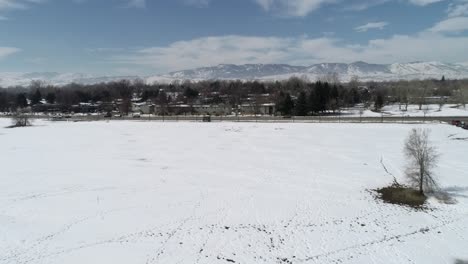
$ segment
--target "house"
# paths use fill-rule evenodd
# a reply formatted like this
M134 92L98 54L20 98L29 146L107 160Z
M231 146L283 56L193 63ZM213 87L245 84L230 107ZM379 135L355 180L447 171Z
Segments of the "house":
M193 110L191 106L186 104L176 104L160 105L158 104L154 106L154 113L158 115L185 115L190 114L194 111Z
M35 112L51 113L60 112L65 112L69 109L66 106L58 104L40 103L33 106L32 107L32 111Z
M438 104L442 103L445 104L450 102L448 101L452 98L449 96L428 96L430 97L425 97L424 100L426 104Z
M98 105L98 112L106 113L117 110L118 109L118 105L114 102L105 102L99 101L95 103Z
M140 107L140 112L143 114L154 114L155 112L155 105L153 104L146 104Z
M246 115L255 115L253 114L262 115L274 115L276 112L276 104L274 103L264 103L260 104L250 103L245 103L240 105L240 109L241 114Z
M182 104L169 104L165 105L155 104L157 105L153 105L154 109L153 113L157 115L184 115L192 113L192 109L190 105Z
M136 113L149 114L154 114L155 110L155 105L150 101L146 101L148 102L140 102L132 103L132 112Z
M211 105L205 104L196 104L192 105L186 104L170 104L165 106L158 105L154 105L154 112L158 115L167 115L171 114L176 115L190 115L194 114L203 115L230 115L232 112L232 107L227 104L215 104Z
M97 112L99 105L92 103L80 103L77 105L72 105L71 110L75 113L93 113Z
M193 108L196 113L204 115L231 115L232 113L232 106L227 104L211 104L209 105L193 105Z

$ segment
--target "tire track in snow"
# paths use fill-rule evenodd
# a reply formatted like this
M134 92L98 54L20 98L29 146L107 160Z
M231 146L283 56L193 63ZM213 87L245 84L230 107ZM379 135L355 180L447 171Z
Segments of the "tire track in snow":
M401 242L400 239L410 237L415 235L429 233L430 231L438 229L454 223L465 218L460 216L460 218L448 221L444 221L439 224L421 228L417 230L401 234L393 235L388 237L386 236L380 239L369 241L370 242L361 243L335 250L313 256L308 257L304 259L296 259L297 261L302 262L315 261L325 257L327 258L331 256L339 254L344 252L348 252L352 250L357 250L371 246L382 244L387 242L396 241Z
M201 198L196 204L193 209L191 214L187 217L182 220L179 225L170 232L168 236L163 242L161 246L158 249L155 256L153 257L149 257L145 263L148 264L154 263L158 263L159 258L165 253L165 250L166 246L171 240L178 232L182 231L183 227L191 220L195 218L196 211L200 208L202 200L204 200L205 199L203 194L201 194Z
M203 254L206 250L206 246L214 233L215 229L219 228L222 224L222 222L226 219L228 214L227 211L227 205L226 205L218 211L219 212L223 212L219 214L222 215L215 225L211 226L208 231L206 239L203 241L199 248L200 248L197 258L195 263L199 263L202 258L204 255Z
M129 233L125 235L120 235L113 238L98 241L90 243L86 243L81 245L70 248L60 250L46 254L40 254L34 257L30 257L29 259L23 260L13 259L12 262L6 262L9 263L31 263L29 262L45 259L52 257L70 253L75 251L93 247L101 245L113 243L117 243L121 244L124 243L128 243L137 241L142 238L145 237L153 238L157 236L162 237L163 233L161 227L166 225L159 225L153 228L147 229L141 231Z
M90 220L114 213L126 211L135 209L139 209L141 207L127 207L125 208L120 208L104 211L99 212L95 214L77 219L63 226L56 231L40 237L33 241L27 248L23 250L15 249L13 253L0 259L0 261L5 261L16 260L21 257L26 257L26 255L34 254L33 251L40 247L42 247L39 251L45 251L54 238L65 233L70 230L74 227ZM40 252L36 254L35 252L36 256L40 256ZM33 256L28 258L34 258ZM16 264L16 261L12 262Z
M118 188L112 187L106 187L89 189L77 187L70 187L68 188L64 188L56 191L44 192L40 192L23 195L18 196L14 196L4 197L6 199L6 203L1 209L4 211L9 208L19 203L35 200L43 199L47 198L56 197L66 196L76 194L96 192L109 191L113 191Z

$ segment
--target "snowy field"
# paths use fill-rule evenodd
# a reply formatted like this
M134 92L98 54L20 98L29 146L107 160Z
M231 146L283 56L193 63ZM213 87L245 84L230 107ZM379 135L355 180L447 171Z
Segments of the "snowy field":
M379 117L383 114L384 116L413 117L468 117L468 108L452 104L443 105L442 108L438 105L435 104L423 105L420 111L418 105L408 105L408 108L405 112L405 107L403 104L401 107L402 111L397 103L392 105L387 105L382 108L382 113L379 113L366 109L362 114L363 117ZM355 117L360 115L359 109L352 109L342 112L349 115Z
M36 121L33 128L6 129L9 120L0 119L0 260L0 264L38 263L57 264L110 263L114 264L185 263L453 263L457 260L468 260L468 140L468 131L446 125L425 125L432 129L432 139L443 154L437 171L442 188L458 201L454 204L444 204L433 198L429 202L430 210L417 211L376 201L370 190L390 184L393 179L384 169L382 164L401 181L404 162L402 147L404 139L413 126L390 124L292 124L119 122L55 123Z
M464 116L462 117L468 116L468 109L461 106L453 105L444 105L441 107L438 105L432 104L427 105L423 105L420 111L418 105L409 105L406 111L400 109L399 105L388 105L383 107L382 111L387 114L393 115L397 115L402 116L400 115L419 117L423 117L424 115L428 116L439 117L459 117ZM401 109L406 109L403 105Z

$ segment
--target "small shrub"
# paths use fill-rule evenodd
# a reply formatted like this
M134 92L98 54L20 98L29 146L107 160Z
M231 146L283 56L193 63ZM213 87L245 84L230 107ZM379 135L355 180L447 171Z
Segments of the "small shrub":
M397 184L393 184L392 186L387 187L376 190L377 193L380 194L380 198L385 202L394 204L410 206L414 208L422 208L428 198L423 194L422 194L417 190Z
M16 113L16 114L12 116L12 126L11 124L10 128L20 127L24 127L31 126L32 124L30 119L28 115L24 113Z

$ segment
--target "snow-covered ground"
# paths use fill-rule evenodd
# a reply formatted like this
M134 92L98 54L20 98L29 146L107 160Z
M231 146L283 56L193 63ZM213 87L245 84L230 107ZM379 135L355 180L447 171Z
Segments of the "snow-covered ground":
M390 184L393 179L384 169L382 164L401 181L404 162L402 144L412 125L393 124L287 124L211 123L161 123L140 121L63 123L36 121L32 128L3 129L10 121L0 118L0 239L0 263L45 263L49 264L118 263L361 263L453 263L458 259L468 260L468 163L466 159L468 131L447 125L423 125L432 129L432 138L442 154L438 170L441 186L457 200L456 204L444 204L432 198L429 203L430 211L417 211L376 201L370 190Z
M366 109L362 114L363 117L379 117L383 114L384 116L415 117L468 117L468 108L452 104L443 105L441 109L439 105L433 104L427 105L423 105L420 111L418 105L408 105L408 109L406 111L404 105L401 106L401 111L399 104L393 104L391 105L387 105L382 108L382 113L379 113ZM350 116L358 116L360 115L358 106L354 109L350 109L342 112Z
M456 117L464 116L468 116L468 108L464 108L464 107L451 104L443 105L442 108L438 105L433 104L427 105L423 105L420 111L418 105L409 105L407 111L401 111L398 104L392 105L384 106L382 110L385 113L392 115L402 115L422 117L425 115L428 116L453 116L451 117L458 116ZM401 109L406 109L403 105Z

